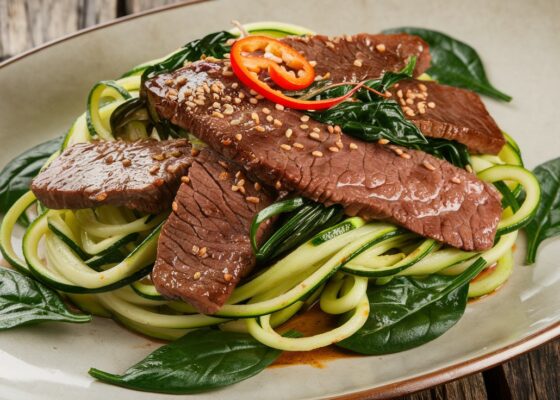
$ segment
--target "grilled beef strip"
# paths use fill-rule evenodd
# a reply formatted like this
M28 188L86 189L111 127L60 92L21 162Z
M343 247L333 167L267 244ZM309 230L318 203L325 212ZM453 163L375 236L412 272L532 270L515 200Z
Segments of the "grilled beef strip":
M41 203L52 209L80 209L108 205L122 206L148 213L159 213L169 208L180 184L180 178L187 173L192 161L190 144L184 139L166 141L142 140L133 142L117 141L104 141L76 144L69 147L35 178L31 184L31 189Z
M407 79L397 84L389 91L402 107L406 117L412 121L427 137L444 138L465 144L471 152L497 154L506 142L500 129L486 109L479 96L471 91L414 79ZM316 73L335 82L356 82L380 77L385 71L394 71L405 67L407 56L414 54L418 55L414 76L418 76L429 67L430 59L428 45L418 37L404 34L390 35L372 35L360 34L343 39L339 38L329 39L321 35L302 37L287 37L282 40L304 54L306 58L317 63L315 67Z
M248 180L237 166L225 160L209 149L205 149L194 159L188 175L190 181L181 185L172 206L173 211L164 225L159 238L156 263L152 272L152 280L159 292L169 298L180 299L193 305L202 313L211 314L217 311L227 300L240 279L248 274L255 265L255 258L250 242L249 235L250 225L255 214L273 202L273 194ZM265 222L257 235L258 242L268 234L270 225Z
M311 120L300 112L280 107L269 101L253 95L239 83L226 62L199 61L169 74L163 74L146 82L146 91L150 105L160 116L194 134L223 156L235 162L264 183L280 189L295 192L326 205L341 204L348 215L358 215L368 220L377 219L392 221L414 232L465 250L485 250L492 246L501 211L499 196L494 187L479 180L472 174L425 153L398 147L357 141L324 124Z

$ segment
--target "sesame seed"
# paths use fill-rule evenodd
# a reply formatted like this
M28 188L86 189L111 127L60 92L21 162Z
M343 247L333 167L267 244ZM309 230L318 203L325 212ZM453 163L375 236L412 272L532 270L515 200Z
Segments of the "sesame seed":
M239 179L237 183L238 186L244 186L245 184L245 180L243 179Z
M271 116L273 115L267 115L266 120L269 122L273 122L274 120L275 119Z
M328 132L331 134L335 133L334 132L334 127L332 125L328 125L327 128Z
M194 100L194 103L198 105L204 105L205 103L205 101L199 98L198 98Z
M354 143L350 143L349 146L350 149L354 150L358 148L358 146Z
M193 254L197 254L200 250L200 247L196 245L193 245L191 250Z
M230 138L225 138L221 140L221 142L224 146L228 146L231 145L232 141Z
M258 100L255 98L253 97L249 99L250 104L253 104L254 105L258 103Z
M423 164L424 167L431 171L434 171L436 169L429 161L425 160L424 160L422 164Z
M466 165L465 169L470 173L474 172L473 171L472 167L470 166L472 165Z
M234 111L233 106L229 105L231 104L226 104L224 108L223 114L225 115L229 115L233 114Z
M241 141L242 139L242 134L239 133L235 135L235 139L238 141Z
M329 146L329 151L334 152L339 152L339 148L335 146L331 146L330 148Z
M269 109L265 107L263 109L262 107L262 111L264 114L268 114L267 115L271 113L270 109Z
M256 126L255 129L256 130L259 132L265 132L265 128L264 127L259 125L260 126Z
M288 128L285 132L285 136L288 138L290 138L291 137L293 132L292 129Z
M275 188L276 190L280 190L282 186L280 181L276 181L275 184Z
M381 53L385 52L386 48L387 47L383 44L377 44L376 46L376 50Z
M104 201L108 196L108 194L104 192L101 192L103 193L99 193L96 197L96 200L99 201Z
M193 108L197 107L196 106L196 104L194 102L188 101L186 103L188 107Z
M332 49L336 48L335 47L333 43L329 41L327 41L326 44L326 46Z
M353 65L357 67L362 67L363 64L361 60L357 59L355 61L354 59Z
M254 187L256 191L260 191L261 190L261 186L260 183L256 182L254 183Z
M411 116L415 116L415 112L412 109L408 108L410 109L406 110L405 114L406 112L406 115L413 117Z
M214 102L212 105L213 108L219 109L221 106L222 105L218 102Z
M212 92L217 93L217 94L221 93L221 89L214 83L213 83L210 88Z
M321 140L320 136L317 132L313 132L309 134L310 137L315 140L319 141Z
M352 37L350 35L346 35L345 37L346 41L351 42L352 42Z
M255 123L259 124L260 123L260 119L257 113L255 112L254 111L251 115L251 119L255 121Z
M224 280L226 280L228 282L232 280L233 279L233 275L232 275L228 273L224 274Z
M403 97L403 93L402 89L400 89L397 91L397 95L400 99L401 98Z
M258 197L252 196L248 196L247 198L246 196L246 201L251 203L256 204L260 203L260 199Z
M165 84L169 86L173 84L175 82L171 79L167 79L166 81L165 79Z
M149 170L150 174L154 175L155 174L159 171L159 165L156 165L152 166Z
M414 104L414 100L411 98L407 98L406 103L406 104L410 105Z
M166 182L163 179L159 178L154 181L154 184L159 187L160 186L161 186Z
M323 153L320 151L313 151L311 154L315 157L323 157Z
M344 148L343 147L343 144L341 140L337 140L335 143L336 146L340 149Z
M176 212L178 209L178 205L176 201L173 201L172 204L172 210Z
M436 104L433 102L428 102L428 104L427 104L429 108L433 108L432 109L436 107Z
M421 91L426 92L428 88L427 87L425 84L420 83L419 85L418 83L418 87Z
M336 125L334 127L334 132L339 133L341 133L341 129L340 126Z
M390 142L389 140L385 138L382 138L378 140L378 143L382 145L388 144Z
M276 119L274 119L273 122L274 126L279 127L281 127L283 124L280 120Z
M230 86L234 89L237 89L239 85L237 84L239 83L235 82Z
M239 125L241 123L241 119L235 119L230 121L230 125Z
M236 185L232 185L231 188L231 189L233 192L237 192L239 189L240 188Z
M193 279L196 280L200 279L201 275L201 273L197 271L193 276Z
M187 176L182 176L181 178L181 182L186 184L190 183L190 178Z
M275 107L277 110L282 111L286 108L284 106L280 104L276 104Z
M220 118L224 118L224 115L221 113L217 111L213 111L211 115L214 117Z
M177 172L177 171L179 167L178 165L169 165L166 167L166 171L170 173L174 173Z
M410 159L411 157L411 155L407 153L402 152L404 153L400 154L400 157L406 159Z
M152 155L152 159L160 161L164 160L164 155L162 154L154 154L156 155Z
M234 75L232 71L227 70L223 70L222 73L223 76L226 77L230 77Z
M245 94L242 92L241 91L238 95L239 98L241 99L245 98Z
M309 61L309 64L313 67L315 67L317 64L317 62L315 61Z
M300 128L304 130L308 129L309 126L306 124L302 124L301 123Z
M233 102L236 104L240 104L242 100L241 99L236 97L236 98L233 99Z
M300 118L301 122L308 122L310 118L308 115L302 115Z
M200 248L200 249L198 253L199 256L203 258L207 257L207 247L204 247Z
M129 167L131 164L132 163L130 159L125 159L122 161L122 165L125 167Z
M461 180L457 177L454 177L450 180L454 183L459 184L461 183Z
M224 181L228 179L229 177L229 173L226 171L222 171L218 176L219 180Z
M293 143L293 147L295 148L302 149L304 148L304 145L298 142L294 142L296 143Z
M288 144L281 144L280 147L284 150L288 151L291 150L292 147Z
M393 150L397 155L401 155L403 154L403 150L399 148L394 148Z

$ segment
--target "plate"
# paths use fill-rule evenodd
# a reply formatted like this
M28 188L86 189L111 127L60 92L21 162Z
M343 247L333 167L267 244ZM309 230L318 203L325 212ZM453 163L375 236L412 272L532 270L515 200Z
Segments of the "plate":
M468 42L479 51L494 84L515 97L511 105L483 99L498 123L520 143L528 167L560 155L560 139L557 115L557 95L560 91L560 80L550 78L557 75L560 53L556 16L560 14L560 3L553 0L538 2L472 0L468 2L447 0L415 2L395 0L386 1L284 0L280 3L269 1L232 0L228 1L202 1L163 9L88 30L36 49L0 65L0 141L0 164L34 144L64 133L75 117L84 111L86 95L96 81L116 77L133 65L165 54L188 41L208 33L229 27L232 19L243 21L275 20L296 23L325 34L372 32L395 26L414 25L440 30ZM463 376L501 362L560 335L560 270L557 259L560 249L560 240L547 242L541 249L537 265L523 266L524 245L520 239L516 253L517 263L512 278L498 293L469 305L465 315L458 324L440 338L418 348L394 355L341 359L327 363L323 369L303 365L268 369L258 376L228 388L189 398L204 399L244 399L383 398L417 390ZM0 336L0 397L6 399L83 399L113 398L141 400L154 398L153 394L135 392L95 382L86 372L92 366L109 371L122 371L155 349L159 344L125 330L110 320L96 318L93 323L84 325L49 324L3 332ZM158 399L178 397L158 395Z

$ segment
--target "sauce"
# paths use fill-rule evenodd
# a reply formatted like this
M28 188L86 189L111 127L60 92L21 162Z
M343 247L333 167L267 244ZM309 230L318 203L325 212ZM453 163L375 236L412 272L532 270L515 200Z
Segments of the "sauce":
M340 358L353 357L357 357L358 355L332 345L326 347L304 352L283 352L279 358L272 364L272 367L277 367L294 365L299 364L309 365L318 368L325 368L325 362ZM294 329L306 336L315 335L335 328L339 325L337 321L338 316L326 314L319 309L319 307L315 306L303 314L295 317L281 326L278 331L285 331L290 329Z

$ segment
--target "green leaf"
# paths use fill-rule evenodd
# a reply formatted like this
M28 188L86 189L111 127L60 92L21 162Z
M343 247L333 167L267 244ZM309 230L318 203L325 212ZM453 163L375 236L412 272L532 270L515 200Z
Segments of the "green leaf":
M0 173L0 212L6 212L22 195L28 191L31 180L36 176L49 157L59 149L64 137L59 137L40 144L30 149L19 155L7 164Z
M426 72L434 79L441 83L471 90L490 97L509 102L512 98L508 95L500 91L491 85L488 79L482 62L478 54L472 47L465 43L440 32L431 30L413 27L401 27L382 31L385 33L406 33L419 36L429 44L432 58L431 66Z
M542 164L535 168L533 172L540 184L541 188L541 199L536 212L532 220L525 228L528 243L527 248L526 260L527 264L533 264L536 259L537 250L542 242L547 239L555 236L560 235L560 158L556 158Z
M462 316L466 307L468 296L468 283L485 267L486 263L485 259L480 258L461 274L454 277L435 275L430 275L424 278L418 278L399 276L392 279L388 284L381 286L371 285L368 291L371 312L367 321L361 329L350 337L336 345L358 353L375 355L399 352L416 347L437 338L451 328Z
M4 330L23 325L28 325L48 321L53 321L79 323L88 322L91 320L91 315L76 314L69 311L59 296L56 292L29 277L25 276L18 272L6 268L0 267L0 330Z
M200 329L188 333L176 341L161 347L121 375L112 374L93 368L88 372L94 377L108 383L133 389L158 393L185 394L197 393L233 384L251 377L260 372L268 366L281 354L280 350L270 348L257 341L248 334L208 329Z

